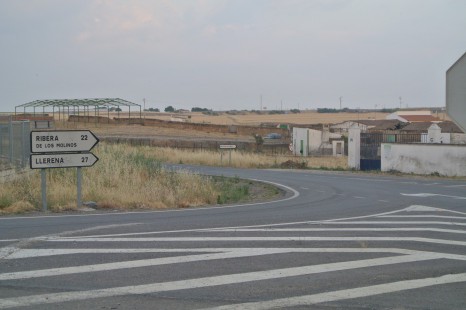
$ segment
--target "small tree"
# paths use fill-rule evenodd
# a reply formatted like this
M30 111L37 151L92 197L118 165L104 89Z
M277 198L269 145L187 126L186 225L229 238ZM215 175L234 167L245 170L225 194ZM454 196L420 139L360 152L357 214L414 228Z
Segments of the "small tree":
M256 150L258 153L261 149L264 142L264 140L262 136L258 134L253 134L254 139L255 138L256 146Z
M174 107L170 105L171 106L167 106L164 110L166 112L174 112L175 111Z

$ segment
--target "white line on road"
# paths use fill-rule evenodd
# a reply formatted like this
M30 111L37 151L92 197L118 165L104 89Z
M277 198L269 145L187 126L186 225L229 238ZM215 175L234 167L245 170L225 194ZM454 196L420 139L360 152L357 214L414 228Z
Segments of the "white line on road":
M0 299L0 308L22 307L38 305L83 300L87 300L93 298L100 298L129 295L142 294L150 294L160 292L174 291L224 285L244 283L248 282L292 277L345 270L415 262L437 259L438 255L421 254L416 255L408 255L342 262L308 266L287 268L243 273L214 276L194 279L187 279L169 282L131 286L107 288L103 289L84 291L55 293L17 297Z
M255 252L249 249L241 251L233 251L222 253L215 253L170 257L128 261L103 264L85 265L81 266L57 268L38 270L4 273L0 274L0 280L5 280L24 279L71 274L90 272L105 271L121 269L144 267L191 262L243 257L247 257L279 253L284 251L280 250L272 250L264 249Z
M369 215L335 219L316 221L287 222L283 223L267 224L258 225L242 226L220 227L215 227L199 229L175 230L152 232L129 233L117 234L108 234L94 235L84 236L81 238L109 237L121 236L136 235L141 235L164 234L170 233L189 232L200 232L214 230L218 230L240 228L245 228L268 227L274 227L294 225L305 224L321 224L332 223L338 221L358 219L369 218L398 213L405 211L406 209L397 210ZM62 238L67 238L66 236ZM69 238L74 238L73 236Z
M416 197L420 197L424 198L437 196L450 198L457 199L466 199L466 197L460 196L447 195L430 193L417 193L411 194L401 193L401 195L406 196Z
M438 211L460 214L466 214L462 212L457 211L453 211L446 209L435 208L424 206L417 205L413 205L406 208L393 211L386 212L369 215L335 219L316 221L289 222L281 223L256 225L242 226L220 227L215 227L200 229L175 230L163 231L147 232L133 233L111 234L104 234L96 235L82 236L82 238L108 237L125 236L145 235L162 234L172 233L189 232L199 232L215 230L242 228L276 227L293 225L308 224L330 224L335 223L336 225L340 221L370 218L372 218L384 216L404 212L422 212L433 211L440 212Z
M306 241L310 242L329 241L341 242L356 241L399 242L411 242L428 243L466 246L466 242L450 240L415 237L340 237L319 237L292 236L288 237L158 237L136 238L80 238L52 239L46 240L52 242L199 242L232 241L277 241L298 242L302 242Z
M236 309L247 310L258 310L280 308L287 308L299 306L307 306L327 302L331 302L357 298L366 297L377 295L397 292L439 285L455 283L466 282L466 273L454 274L446 275L434 278L428 278L411 280L407 280L369 286L328 292L309 295L286 298L277 299L259 302L242 303L210 308L207 310L232 310Z
M443 225L462 226L466 226L466 223L458 222L433 221L333 221L331 222L323 221L319 223L321 224L330 225L338 225L342 224L347 225L358 225L375 224L379 225L380 224L387 225L385 224L396 225Z
M325 232L336 231L343 232L347 231L351 232L356 231L366 231L370 232L372 231L376 232L387 231L391 232L395 231L400 232L434 232L447 233L466 234L466 230L439 229L435 228L416 228L409 227L405 228L277 228L279 229L273 228L267 228L233 229L215 230L210 232L220 232L218 231L227 232Z
M453 216L433 215L424 215L421 214L417 215L387 215L377 217L379 218L440 218L455 219L466 220L466 217L464 216Z
M21 249L15 248L13 253L3 259L20 259L34 257L54 256L59 255L92 254L144 253L173 253L182 254L195 252L200 253L206 252L209 253L236 252L240 252L249 251L254 257L256 252L259 255L265 255L271 253L383 253L406 254L411 254L426 253L421 251L400 249L396 248L259 248L255 247L253 248L171 248L167 249L163 248L150 248L136 249L132 248L126 249L89 249L85 248L75 249ZM462 259L460 256L451 259Z

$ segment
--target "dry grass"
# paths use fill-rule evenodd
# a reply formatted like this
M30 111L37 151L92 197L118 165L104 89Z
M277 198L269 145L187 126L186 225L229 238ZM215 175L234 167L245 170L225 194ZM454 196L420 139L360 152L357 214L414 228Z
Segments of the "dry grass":
M210 178L186 172L175 173L162 169L159 163L146 156L144 149L121 145L110 145L102 144L96 148L96 155L101 159L94 167L83 169L83 200L97 201L99 207L117 209L130 209L134 208L143 209L185 207L216 203L219 192ZM41 189L39 172L15 181L3 184L0 188L0 212L4 214L31 211L31 206L38 211L41 207ZM47 199L49 210L54 211L76 210L76 169L47 169Z
M309 168L326 169L332 169L343 170L347 169L347 157L302 157L279 155L271 156L258 153L241 152L237 151L231 151L231 166L238 168L281 168L285 162L293 162L301 164L305 167ZM222 151L194 150L184 150L169 148L162 148L144 147L145 153L152 157L164 162L216 166L225 166L229 165L229 151L225 150L222 155Z
M187 207L217 203L223 193L219 186L210 178L183 171L176 173L164 170L161 166L160 162L195 164L215 166L227 165L229 161L228 150L223 153L212 151L197 151L143 146L137 147L121 144L109 144L101 143L93 150L101 160L93 167L83 169L83 201L96 201L99 208L124 209L145 209ZM346 169L346 157L308 157L270 156L232 151L231 166L245 168L271 168L287 167L302 167L326 169ZM2 184L0 188L0 214L22 213L41 209L41 194L40 175L38 171L20 179ZM47 169L47 197L48 209L55 212L76 210L76 169Z

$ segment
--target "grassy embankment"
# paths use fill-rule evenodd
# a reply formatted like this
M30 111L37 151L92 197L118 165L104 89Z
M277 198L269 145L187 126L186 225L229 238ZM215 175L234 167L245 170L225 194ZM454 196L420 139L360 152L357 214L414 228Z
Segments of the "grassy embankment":
M122 209L136 209L179 208L211 204L244 201L249 194L250 183L239 179L213 178L199 175L183 171L176 173L161 168L160 161L154 159L147 148L124 145L118 145L100 144L94 151L100 160L94 167L83 169L83 201L96 201L99 208ZM40 210L41 206L41 195L40 174L37 172L18 180L2 184L0 188L0 214L9 214ZM49 210L54 211L76 210L76 169L47 169L47 199ZM273 188L264 186L271 196L277 194Z

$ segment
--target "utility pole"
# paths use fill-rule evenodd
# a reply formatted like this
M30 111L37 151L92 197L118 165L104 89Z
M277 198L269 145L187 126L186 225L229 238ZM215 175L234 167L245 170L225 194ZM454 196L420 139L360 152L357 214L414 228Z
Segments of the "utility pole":
M400 110L402 107L402 98L400 95L399 99L400 105Z
M339 99L340 103L340 112L342 109L342 98L340 95Z
M260 96L260 111L262 111L262 93Z
M147 99L143 98L143 105L144 115L143 113L144 117L144 122L145 120L145 118L146 114L145 116L146 112L146 105L145 107L146 100Z

